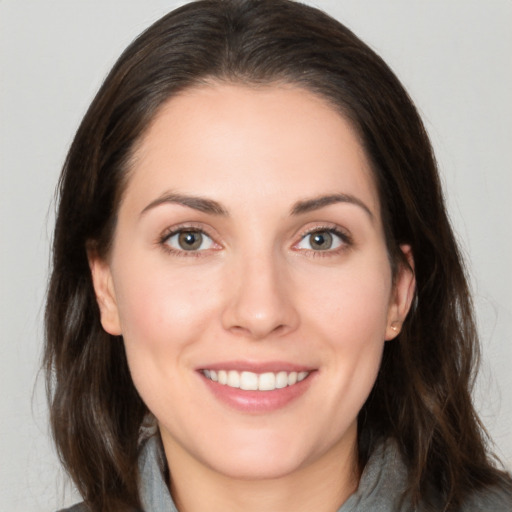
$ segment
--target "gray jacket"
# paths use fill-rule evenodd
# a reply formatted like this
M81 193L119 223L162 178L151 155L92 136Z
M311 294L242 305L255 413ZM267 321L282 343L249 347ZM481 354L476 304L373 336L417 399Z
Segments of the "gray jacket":
M342 512L439 512L434 509L423 507L414 508L408 499L403 497L406 486L406 468L394 444L390 442L381 446L373 453L364 470L358 488L337 511ZM161 469L164 465L163 452L157 437L153 436L144 444L139 461L139 465L141 477L141 499L144 511L149 512L178 512L163 477ZM493 490L474 494L468 502L462 508L460 512L512 512L512 494L504 490ZM79 504L59 512L88 512L83 504Z

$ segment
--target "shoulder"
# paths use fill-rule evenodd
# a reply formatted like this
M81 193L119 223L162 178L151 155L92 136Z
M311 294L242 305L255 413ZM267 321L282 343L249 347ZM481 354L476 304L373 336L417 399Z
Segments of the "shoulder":
M61 509L56 512L91 512L91 508L90 508L83 502L74 505L68 508ZM144 512L142 511L137 509L137 510L130 508L129 509L123 508L123 512Z
M56 512L90 512L89 508L83 503L78 503L68 508L62 509Z
M512 511L512 485L505 485L501 486L496 486L478 491L474 493L469 497L461 508L461 512L508 512Z

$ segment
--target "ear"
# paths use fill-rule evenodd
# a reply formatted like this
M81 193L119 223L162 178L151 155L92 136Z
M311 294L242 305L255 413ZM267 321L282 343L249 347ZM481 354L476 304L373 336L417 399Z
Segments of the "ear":
M388 317L385 340L390 340L396 337L399 333L411 306L414 297L415 289L414 260L411 247L406 244L399 246L405 257L406 262L400 262L394 281L394 285L390 301L388 312Z
M88 251L88 257L89 265L96 297L100 312L101 322L104 330L111 335L122 335L116 298L110 266L107 261L99 257L95 251Z

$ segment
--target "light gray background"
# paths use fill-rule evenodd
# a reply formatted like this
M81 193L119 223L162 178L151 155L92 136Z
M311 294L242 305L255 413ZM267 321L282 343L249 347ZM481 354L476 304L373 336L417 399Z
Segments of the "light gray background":
M38 375L42 337L43 308L53 217L51 202L60 167L82 115L109 68L125 46L150 23L181 2L158 0L0 0L0 321L0 506L1 510L50 511L77 499L66 483L49 441L42 378ZM469 260L483 345L483 366L476 395L477 406L497 445L496 449L510 470L512 466L512 235L512 136L512 0L319 0L310 3L320 7L344 22L383 56L405 84L423 115L437 154L444 180L451 217L465 253Z

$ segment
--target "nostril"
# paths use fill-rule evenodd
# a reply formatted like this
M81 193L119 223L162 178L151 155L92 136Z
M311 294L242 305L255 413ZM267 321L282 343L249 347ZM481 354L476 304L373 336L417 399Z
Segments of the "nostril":
M295 328L298 323L298 314L293 294L289 290L290 279L285 279L283 272L278 272L276 259L254 258L249 261L245 260L243 267L239 268L237 274L240 279L231 279L232 286L227 291L222 314L222 324L225 330L254 339L261 339L271 335L282 335Z
M250 339L259 340L275 335L279 336L284 334L288 329L287 325L283 324L279 324L273 328L267 328L261 325L256 327L254 326L250 327L246 327L241 325L234 325L228 328L234 334L245 337Z

